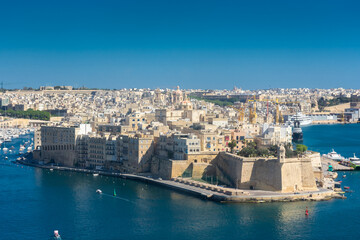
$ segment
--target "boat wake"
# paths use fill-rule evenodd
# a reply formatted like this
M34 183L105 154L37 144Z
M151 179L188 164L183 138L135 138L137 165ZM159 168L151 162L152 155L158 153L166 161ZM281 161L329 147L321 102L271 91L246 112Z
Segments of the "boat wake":
M123 198L116 196L114 196L110 194L103 193L100 195L102 195L114 198L122 200L128 202L133 203L135 202L133 202L128 199Z

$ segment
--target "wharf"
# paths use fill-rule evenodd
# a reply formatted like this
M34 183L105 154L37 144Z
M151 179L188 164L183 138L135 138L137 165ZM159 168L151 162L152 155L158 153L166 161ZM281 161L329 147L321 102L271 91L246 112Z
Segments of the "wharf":
M29 162L25 160L18 160L17 163L34 167L64 171L71 171L90 174L97 174L107 176L117 177L139 181L162 186L173 190L191 195L205 200L209 200L219 202L233 202L252 203L275 202L309 201L316 201L329 200L333 198L342 198L341 196L330 189L321 188L317 191L310 191L294 193L283 193L271 191L255 190L244 190L222 187L199 182L188 179L178 178L170 180L163 180L160 178L156 178L149 176L102 171L68 167L54 166L41 165Z
M329 162L332 165L333 171L351 171L355 170L351 167L342 165L338 163L339 162L327 158L321 157L322 166L324 170L327 170L328 168Z

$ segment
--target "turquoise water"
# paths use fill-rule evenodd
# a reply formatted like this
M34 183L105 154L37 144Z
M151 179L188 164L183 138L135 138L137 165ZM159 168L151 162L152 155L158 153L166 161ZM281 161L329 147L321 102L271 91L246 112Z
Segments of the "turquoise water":
M333 149L345 157L352 157L354 153L360 158L360 124L337 124L335 125L323 125L311 126L303 127L304 140L304 144L308 146L310 150L318 151L322 154L325 154L329 152Z
M64 239L172 239L176 240L191 239L348 239L359 234L360 214L360 172L346 173L347 177L343 179L345 185L356 191L347 195L349 199L318 202L274 203L258 204L221 204L202 200L162 188L133 181L101 176L96 177L86 174L44 170L12 164L0 155L0 239L49 239L54 229L58 229ZM327 153L331 147L343 155L349 155L356 150L360 156L358 137L360 130L360 125L312 126L304 129L305 143L312 149ZM304 214L307 205L311 215L306 218ZM104 195L98 195L94 192L99 188L103 190ZM118 197L111 197L114 187ZM17 147L19 142L12 144Z

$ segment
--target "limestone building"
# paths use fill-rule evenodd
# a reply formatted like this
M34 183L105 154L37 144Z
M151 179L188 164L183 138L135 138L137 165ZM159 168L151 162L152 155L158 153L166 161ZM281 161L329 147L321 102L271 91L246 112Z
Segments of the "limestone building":
M40 132L41 130L41 145L40 160L46 163L53 163L65 166L72 166L76 165L77 159L77 153L76 140L79 135L85 135L92 131L89 124L83 124L78 127L62 127L42 126Z

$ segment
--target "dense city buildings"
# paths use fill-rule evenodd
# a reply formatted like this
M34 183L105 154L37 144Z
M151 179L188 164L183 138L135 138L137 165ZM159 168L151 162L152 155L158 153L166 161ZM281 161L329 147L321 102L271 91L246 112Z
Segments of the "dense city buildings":
M188 177L199 178L210 175L221 178L223 182L234 187L250 187L243 182L248 171L258 172L250 186L265 189L273 188L282 191L296 191L306 185L313 189L316 181L312 176L318 172L315 167L306 183L299 180L305 178L304 171L311 171L312 154L293 159L289 154L288 160L279 160L277 148L286 146L288 151L292 151L293 122L298 120L301 125L320 123L359 122L359 102L360 91L347 89L273 89L252 91L235 88L231 90L182 90L178 87L174 89L126 89L109 91L103 90L73 90L68 85L60 88L43 87L37 91L8 91L0 94L0 103L3 113L0 127L4 128L24 124L31 124L38 129L34 135L35 148L33 156L40 163L62 166L114 171L122 173L149 174L166 179L177 177ZM271 167L279 174L276 178L280 179L287 175L282 165L289 165L298 170L292 187L282 182L264 183L271 173L264 169ZM50 121L10 118L5 111L21 112L29 109L49 112L51 116ZM347 100L340 109L331 109L331 103L339 100ZM242 177L233 171L244 171ZM230 156L238 153L237 159ZM322 181L321 177L316 180L318 184Z

